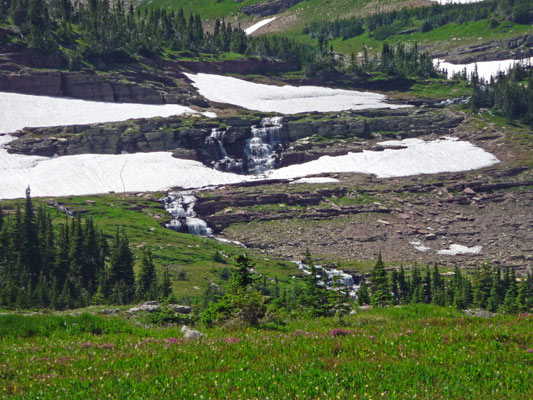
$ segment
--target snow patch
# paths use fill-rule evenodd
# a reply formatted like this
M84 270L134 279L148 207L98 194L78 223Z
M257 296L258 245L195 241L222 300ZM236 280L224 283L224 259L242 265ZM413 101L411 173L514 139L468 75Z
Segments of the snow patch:
M247 181L259 178L218 171L207 167L199 162L173 158L170 152L141 153L114 155L88 154L50 158L9 154L6 149L0 147L0 198L17 198L22 197L27 186L30 185L34 196L82 195L87 194L128 191L154 191L165 190L171 187L198 188L210 185L219 185ZM343 172L353 172L374 174L382 178L445 172L456 172L486 167L500 162L495 156L467 142L447 138L429 142L418 139L384 142L386 144L396 143L407 148L398 149L386 149L380 152L370 151L334 157L324 156L317 160L272 171L261 178L274 179L293 179L322 173ZM7 135L0 138L0 142L6 143L15 138ZM316 178L310 178L316 183Z
M245 34L248 35L249 35L256 31L260 28L268 24L277 18L275 17L271 17L273 18L268 18L261 21L245 29Z
M448 78L450 78L456 73L462 73L465 68L468 76L472 74L477 64L478 75L486 80L490 80L491 76L496 76L500 72L505 72L514 65L519 63L525 65L533 62L533 57L529 58L517 60L512 59L493 61L485 61L476 63L462 64L453 64L440 59L433 59L433 63L441 69L446 69L448 74Z
M420 241L413 241L408 243L414 246L415 249L422 252L426 252L432 249L426 246Z
M332 183L336 183L340 182L338 179L326 177L311 177L307 178L303 178L297 179L289 183L292 184L315 184Z
M0 198L22 198L29 184L33 196L47 196L80 195L111 192L134 191L154 191L165 190L174 186L180 186L184 188L196 188L208 185L217 185L241 182L252 178L245 176L222 172L206 167L199 162L174 158L170 152L139 153L114 155L86 154L51 158L13 154L9 154L6 149L0 148Z
M110 103L44 96L39 96L0 92L0 133L7 133L29 127L40 127L97 123L121 121L134 118L166 117L188 113L197 113L191 108L174 104L156 105L125 103Z
M290 114L315 111L325 112L374 108L400 108L409 106L386 103L386 96L376 93L355 91L313 86L303 86L297 87L288 85L278 86L254 83L231 77L201 73L196 75L192 74L186 74L201 95L212 101L240 106L248 109L266 112L275 112L283 114Z
M473 254L479 254L483 248L484 247L479 245L477 246L469 247L457 244L451 244L448 249L440 250L436 253L442 255L452 255Z
M386 146L407 146L407 148L397 149L386 149L380 152L372 151L364 151L360 153L349 153L343 156L324 156L316 160L302 164L290 166L272 171L268 178L279 179L289 179L324 173L352 172L357 173L374 174L380 178L398 177L421 174L432 174L446 172L457 172L487 167L500 162L495 156L468 142L449 138L445 138L428 142L418 139L407 139L399 141L390 141L381 143Z

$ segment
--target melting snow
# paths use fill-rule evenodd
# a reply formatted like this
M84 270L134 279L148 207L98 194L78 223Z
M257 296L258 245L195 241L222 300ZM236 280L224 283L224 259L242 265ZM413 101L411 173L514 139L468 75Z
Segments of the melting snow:
M454 73L461 73L466 67L467 75L470 75L474 70L477 64L479 76L489 81L491 76L496 76L499 71L506 72L509 68L518 63L525 64L533 62L533 57L529 58L519 60L507 59L509 60L488 61L466 64L452 64L440 59L434 59L433 62L435 65L439 65L440 69L446 69L448 74L448 78L451 78Z
M483 246L477 246L469 247L461 245L455 244L451 244L449 248L450 249L440 250L436 253L438 254L445 255L453 255L472 254L476 254L480 253L483 248Z
M171 187L196 188L207 186L241 182L254 179L254 177L222 172L206 167L198 162L173 158L169 152L142 153L114 155L89 154L51 158L10 154L4 149L0 148L0 198L17 198L22 196L26 187L30 185L35 196L79 195L115 191L150 191L165 190ZM354 172L374 174L382 178L453 171L462 171L485 167L499 162L496 157L467 142L450 139L444 139L428 142L417 139L408 139L396 142L408 148L398 150L388 149L379 152L369 151L335 157L324 156L317 160L272 171L267 178L280 179L291 179L328 172ZM9 136L0 137L0 143L14 139Z
M150 191L165 190L172 187L195 188L247 181L256 178L214 170L194 161L173 158L169 152L142 153L114 155L86 154L51 158L10 154L2 146L13 140L10 135L0 136L0 198L17 198L23 196L25 188L30 185L34 196L55 196L127 191ZM378 152L368 151L336 157L326 156L314 161L273 171L265 178L297 178L329 172L354 172L374 174L381 178L476 169L488 166L499 162L496 157L467 142L450 139L444 139L428 142L417 139L407 139L402 141L383 142L385 146L405 146L405 149L388 149ZM132 118L174 115L185 112L193 112L189 108L176 105L156 106L152 105L101 103L67 99L0 93L0 132L10 132L28 126L53 126L61 124L76 124L114 121ZM295 182L333 182L333 178L306 178Z
M415 249L422 252L426 252L430 250L430 248L426 246L420 241L413 241L408 243L414 246Z
M399 108L407 106L386 103L386 96L376 93L345 90L313 86L278 86L254 83L231 77L201 73L196 75L192 74L186 74L201 95L212 101L237 105L248 109L266 112L277 112L283 114L290 114L315 111L325 112L374 108Z
M265 19L245 29L246 36L251 34L260 28L268 24L274 20L276 19L276 17L272 17L272 18Z
M428 142L418 139L407 139L399 141L393 141L383 142L384 146L408 146L404 149L386 149L380 152L372 151L364 151L360 153L350 153L346 155L337 157L325 156L313 161L298 165L294 165L272 171L269 178L286 179L294 178L321 173L348 172L374 174L380 178L398 177L421 174L430 174L446 172L455 172L476 169L490 166L499 162L495 156L468 142L449 138L445 138Z
M289 183L292 184L316 184L331 183L335 183L340 182L338 179L326 177L311 177L307 178L300 178Z
M0 198L18 198L24 196L24 189L30 184L33 196L57 196L129 191L157 191L176 186L187 188L196 188L208 185L216 185L240 182L251 178L245 176L222 172L206 167L199 162L173 158L170 152L137 153L133 154L110 155L88 154L50 158L34 156L27 156L7 153L7 150L0 148Z
M188 107L173 104L159 105L153 105L126 103L112 103L89 101L73 99L0 92L0 132L9 133L27 127L37 127L84 124L120 121L135 118L165 117L187 113L196 113Z

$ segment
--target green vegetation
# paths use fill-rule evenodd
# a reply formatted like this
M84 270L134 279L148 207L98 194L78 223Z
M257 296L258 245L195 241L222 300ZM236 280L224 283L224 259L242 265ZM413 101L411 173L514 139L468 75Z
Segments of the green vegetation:
M475 110L483 107L488 108L492 108L503 115L511 122L521 120L533 127L533 72L530 65L526 67L530 70L519 64L514 66L511 70L499 74L495 79L488 82L479 78L476 69L470 78L470 82L473 87L472 105Z
M356 18L316 21L310 24L304 29L304 33L308 34L317 39L324 38L328 39L339 38L345 40L368 32L368 36L380 40L385 40L395 34L410 33L418 31L425 33L451 23L460 24L477 21L491 19L491 25L496 28L501 21L511 15L514 22L526 24L533 22L533 6L528 0L494 0L464 5L460 4L434 5L430 7L412 8L404 8L400 10L387 13L379 13L363 18Z
M531 316L498 316L488 319L468 317L451 309L425 305L413 305L399 308L380 308L345 316L341 322L336 318L296 319L277 329L241 328L202 328L208 337L200 341L182 339L177 327L142 328L119 317L0 316L0 396L18 399L39 398L43 399L122 398L136 399L215 398L241 399L333 398L382 398L467 399L494 398L531 399L533 373L531 368L532 346Z
M161 222L169 218L160 203L151 195L141 197L128 195L107 194L109 195L70 197L55 198L53 203L59 205L75 215L83 215L85 219L92 221L107 243L112 244L115 239L117 226L121 226L121 230L127 237L134 255L134 269L137 275L141 274L144 249L151 254L159 282L168 274L171 282L174 295L182 302L187 303L195 302L205 297L206 291L215 283L223 283L227 280L228 262L242 253L242 249L235 245L220 243L212 239L177 233L162 226ZM251 260L257 264L256 270L270 279L277 279L281 287L286 286L290 279L298 270L294 264L270 257L249 249L248 254ZM57 227L64 225L67 218L64 212L56 209L48 199L32 199L37 210L45 207L50 215L52 224ZM4 221L13 217L19 204L18 200L2 201ZM69 227L78 218L68 218ZM61 231L56 229L56 235Z
M183 11L152 10L143 12L134 9L132 5L126 10L122 1L118 1L111 7L107 0L92 0L85 4L74 5L70 0L53 2L47 4L42 0L6 0L0 9L0 24L15 24L22 34L14 37L32 47L45 51L62 53L69 62L69 68L79 68L86 62L105 61L118 63L131 61L132 57L159 55L182 51L191 52L182 56L189 57L201 52L216 55L227 52L256 56L278 58L299 62L307 57L309 49L286 38L248 38L242 29L232 27L230 23L217 20L212 34L205 31L200 16L192 13L187 17Z

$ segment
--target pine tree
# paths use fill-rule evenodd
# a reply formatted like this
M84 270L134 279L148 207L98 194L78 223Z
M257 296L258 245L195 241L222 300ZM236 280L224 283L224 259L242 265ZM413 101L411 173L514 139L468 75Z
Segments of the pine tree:
M141 268L138 276L137 287L137 298L140 300L154 300L157 296L157 283L155 267L153 262L151 252L144 247L142 257Z
M410 302L411 296L409 289L408 281L407 280L405 276L405 271L403 267L401 265L400 270L398 276L398 281L399 291L400 301L402 304L406 304Z
M237 267L234 271L232 277L232 288L235 290L244 289L253 284L254 280L251 274L251 271L254 265L250 261L246 253L242 253L244 254L237 256Z
M172 284L170 278L169 269L167 266L164 271L160 287L161 287L160 292L162 300L163 299L167 299L172 293Z
M370 304L370 298L368 290L368 286L364 280L362 280L359 289L357 293L357 301L360 307L361 306Z
M382 260L381 251L378 255L378 258L372 272L371 279L371 289L372 287L371 301L373 305L384 306L390 302L391 298L387 274Z
M301 297L302 304L308 308L313 316L324 316L330 314L331 310L331 305L329 302L329 295L324 283L317 278L318 272L309 250L306 250L306 264L310 270L310 274L305 277L305 285Z
M426 270L423 287L423 302L427 304L430 304L432 300L432 286L431 281L432 283L429 267L427 267Z

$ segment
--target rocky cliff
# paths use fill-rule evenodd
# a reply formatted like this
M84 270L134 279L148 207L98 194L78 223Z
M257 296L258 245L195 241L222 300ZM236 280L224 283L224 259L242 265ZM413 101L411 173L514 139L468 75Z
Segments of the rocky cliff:
M248 15L268 16L277 14L288 9L293 6L303 1L304 0L269 0L261 4L257 4L243 7L241 10L244 13Z
M208 103L191 87L182 71L217 73L259 74L267 71L274 72L293 70L299 66L294 63L263 59L250 58L220 61L189 61L154 58L145 58L141 60L131 60L127 63L116 65L102 63L97 71L91 69L69 70L68 62L62 55L45 53L16 44L0 45L0 91L36 95L70 97L80 99L98 101L152 104L178 103L184 105L196 105L207 108Z
M218 144L209 139L214 128L224 131L220 140L230 158L242 159L247 140L251 137L251 126L258 125L266 114L250 113L239 117L208 119L197 114L176 117L132 120L121 122L46 128L28 128L14 134L19 138L10 144L10 152L32 155L49 156L57 154L61 156L88 153L111 154L178 150L178 156L199 160L210 166L221 159ZM368 139L381 134L392 135L396 137L412 137L430 133L445 134L462 122L464 116L445 109L412 109L392 110L375 110L349 111L335 113L308 113L283 117L279 138L283 149L277 166L283 166L315 159L323 155L334 155L345 154L349 151L361 151L371 146L368 142L348 143L342 139L358 138ZM304 139L315 136L312 140Z

